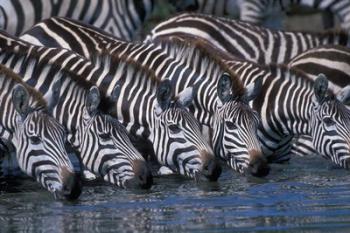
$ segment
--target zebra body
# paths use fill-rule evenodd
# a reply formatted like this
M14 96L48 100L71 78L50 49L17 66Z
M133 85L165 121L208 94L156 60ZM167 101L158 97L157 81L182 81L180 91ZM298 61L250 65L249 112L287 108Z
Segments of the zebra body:
M325 1L317 0L263 0L265 1L257 0L219 0L215 1L211 0L181 0L179 1L173 1L178 11L195 11L199 13L209 14L217 16L228 16L235 19L239 19L243 21L271 28L278 29L283 28L283 18L285 18L287 13L294 7L305 8L323 12L326 13L323 18L324 27L334 27L333 15L338 18L341 24L341 28L348 31L350 27L350 17L349 13L350 9L350 0L329 0Z
M201 133L199 124L185 108L192 102L192 95L195 90L191 87L176 95L174 94L172 88L167 80L161 82L153 72L134 61L124 61L117 58L105 58L111 61L105 62L104 71L108 75L100 76L85 75L84 77L98 86L106 96L111 96L111 91L116 85L120 85L120 96L115 104L111 105L111 113L124 123L133 141L141 142L155 156L160 164L168 167L175 172L192 177L196 177L200 174L203 174L210 179L217 179L220 174L220 169L214 158L212 149L204 139Z
M245 0L239 2L240 16L240 20L256 24L262 24L264 20L268 19L268 17L272 21L277 21L281 22L283 20L276 18L270 17L278 15L281 19L284 16L286 11L293 6L297 6L306 7L317 10L329 12L338 18L341 24L341 28L345 30L349 31L350 27L350 0L329 0L325 1L319 0L282 0L278 1L274 0L265 1L255 0ZM330 25L333 23L325 22ZM273 23L274 25L277 23Z
M268 174L268 168L262 156L259 144L256 138L257 118L243 99L251 95L256 90L252 88L251 93L244 91L239 81L227 67L216 58L200 49L193 50L183 45L183 52L190 50L189 54L183 55L168 43L155 44L151 43L142 44L138 43L130 43L118 40L90 26L65 18L51 18L38 24L22 36L23 39L36 44L55 47L62 47L73 50L91 59L94 54L107 54L113 57L125 57L141 63L154 71L157 76L163 79L171 79L177 92L194 85L198 91L194 98L194 105L190 109L199 122L210 129L210 139L215 148L215 153L225 160L231 167L240 172L250 170L253 175L264 175ZM232 88L229 92L234 93L235 97L225 103L220 100L217 94L217 84L223 81L224 73L233 80ZM195 54L196 58L191 59Z
M330 88L336 93L346 86L350 85L350 49L342 46L331 46L321 46L311 49L299 54L288 62L288 66L299 69L305 72L310 78L315 79L318 73L322 73L329 77L330 82Z
M227 52L236 57L255 62L259 64L280 63L285 63L300 53L306 50L317 46L329 44L349 45L349 40L347 34L341 31L337 32L334 31L318 33L288 32L271 30L253 25L251 24L223 18L199 14L184 13L174 17L157 25L148 37L148 40L170 37L192 36L196 38L203 39L214 45L217 48Z
M0 64L0 107L3 111L0 111L0 139L2 146L1 151L10 152L12 148L15 149L18 164L22 171L34 178L44 187L55 195L55 197L64 197L70 199L74 199L78 198L81 192L81 186L72 166L65 148L65 142L66 136L64 128L53 118L49 114L49 107L43 96L23 82L20 77Z
M73 148L78 152L82 163L88 170L101 177L106 181L122 187L134 187L149 188L152 184L152 177L144 159L131 143L123 126L116 120L109 115L105 114L102 107L108 105L109 100L102 98L97 87L80 79L78 75L95 77L99 74L103 74L100 69L95 74L92 66L88 67L91 63L79 56L66 50L38 47L17 39L5 33L0 34L0 62L22 76L24 81L46 95L49 87L60 86L53 97L59 100L52 111L54 116L68 131L68 139ZM116 92L112 89L112 95Z
M63 16L82 21L95 26L111 33L116 36L127 40L131 40L135 33L150 14L153 8L153 0L59 0L55 1L39 0L34 1L28 0L0 0L0 28L8 32L13 35L19 35L41 20L54 16Z
M234 68L244 83L249 83L258 77L264 77L264 81L262 94L258 101L253 102L253 107L261 114L263 130L259 131L259 136L262 138L263 148L268 148L280 159L281 154L286 155L291 148L291 141L294 136L311 139L313 146L317 152L325 157L330 159L336 164L345 168L349 168L348 128L350 112L340 100L332 93L328 89L328 83L322 74L315 80L309 79L306 74L294 69L288 69L282 66L272 65L268 66L264 71L253 63L244 61L235 61L231 60L228 62L232 68ZM344 89L342 95L349 96L349 91ZM322 90L321 87L325 89L324 96L319 96ZM270 149L275 147L275 151Z

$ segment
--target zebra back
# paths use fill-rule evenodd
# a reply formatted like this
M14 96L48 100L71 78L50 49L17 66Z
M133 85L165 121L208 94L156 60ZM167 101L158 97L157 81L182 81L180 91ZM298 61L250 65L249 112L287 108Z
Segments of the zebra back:
M321 45L328 44L348 45L349 41L347 33L343 31L329 31L317 33L307 32L288 32L271 30L246 23L229 19L199 14L189 13L185 13L173 17L165 21L160 23L153 29L147 40L153 40L164 37L181 37L190 35L207 41L217 48L230 53L231 55L261 64L276 63L285 63L298 54L310 48Z
M0 28L14 35L19 35L41 20L54 16L60 16L67 17L85 22L96 26L120 38L131 40L137 31L150 14L154 5L153 0L92 0L61 0L55 1L39 0L35 1L25 0L15 0L11 1L3 0L0 3Z

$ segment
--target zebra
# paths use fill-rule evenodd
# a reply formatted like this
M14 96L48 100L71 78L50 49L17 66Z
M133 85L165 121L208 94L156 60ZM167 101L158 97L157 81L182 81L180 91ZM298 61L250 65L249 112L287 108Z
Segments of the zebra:
M88 58L93 59L94 54L106 54L113 57L125 57L141 63L154 71L157 76L171 79L174 83L177 92L193 84L200 91L195 96L194 105L190 107L191 111L204 128L209 127L210 140L214 146L217 155L227 161L229 166L241 173L247 171L256 176L264 176L268 174L269 168L264 157L262 156L260 146L256 138L257 116L247 105L248 100L254 98L253 93L258 91L259 85L251 85L245 91L235 76L217 57L213 57L202 50L196 50L201 53L200 58L193 61L185 59L172 50L168 44L136 43L130 43L118 40L95 28L70 19L54 17L37 24L20 38L35 44L53 47L61 47L73 50ZM233 93L232 98L221 101L214 90L218 90L216 85L228 83L232 82L232 90L226 89L221 89L221 93L226 91ZM208 77L216 77L215 82L211 81ZM223 86L227 88L231 85Z
M291 9L293 7L307 8L323 12L323 23L326 28L334 27L334 23L333 16L335 16L339 19L341 28L348 31L350 27L350 19L349 14L350 8L350 4L349 0L329 0L325 1L315 0L282 0L278 1L274 0L220 0L216 1L206 0L189 0L169 1L176 7L177 11L193 11L199 13L209 14L217 16L223 16L232 18L258 25L262 25L266 27L277 29L283 28L282 22L286 15Z
M306 7L317 10L327 12L335 16L339 19L342 29L349 31L350 27L350 0L329 0L325 1L317 0L284 0L278 1L272 0L268 1L252 0L239 1L240 16L240 20L256 24L261 24L264 20L269 19L271 25L276 25L276 21L282 22L281 18L284 16L286 11L293 6L297 6ZM323 19L326 27L333 27L334 23L332 17L327 17ZM274 14L273 16L278 15L280 19L271 17L272 16L268 14Z
M35 90L23 82L19 76L4 66L0 64L0 109L0 143L2 146L1 150L7 154L14 148L18 164L23 172L32 177L57 198L77 199L81 193L82 187L79 177L75 173L73 167L69 159L65 146L66 134L64 128L50 114L52 106L56 102L51 100L49 96L44 97Z
M151 32L146 40L150 40L165 37L172 37L191 36L205 40L209 42L219 49L223 51L227 52L236 57L244 59L261 64L278 63L285 63L298 54L306 50L317 46L329 44L337 44L346 46L350 46L348 34L343 31L332 31L316 33L294 32L275 31L260 27L251 24L233 20L201 14L187 13L183 13L158 24Z
M322 73L329 77L329 88L335 93L339 93L339 99L347 105L345 106L349 109L350 101L345 96L341 96L342 90L344 88L349 88L350 82L350 71L349 67L350 55L350 49L342 46L332 45L324 45L311 49L304 51L306 52L301 53L288 62L288 67L299 69L306 73L310 79L316 79L318 73ZM309 137L300 137L294 142L292 149L292 154L314 154L316 153L311 143Z
M81 62L81 66L71 68L76 72L80 72L84 73L78 76L81 79L85 79L97 85L105 97L111 97L113 94L112 90L117 86L120 87L120 95L114 103L108 104L111 115L118 118L125 125L131 139L155 158L162 165L169 168L169 170L175 172L197 179L202 175L206 176L210 180L217 180L221 173L221 168L214 157L212 149L208 143L204 140L199 128L201 127L194 118L185 108L192 103L192 96L195 90L192 86L175 95L173 92L171 82L167 80L160 81L153 72L145 67L133 61L122 61L118 64L110 65L111 61L107 58L102 58L96 63L89 62L85 63ZM64 51L61 49L45 49L41 47L42 52L46 50ZM66 56L73 56L73 51ZM76 57L82 58L76 54ZM129 93L133 93L132 97Z
M324 45L307 50L293 58L287 63L288 66L299 69L303 71L311 78L315 79L317 72L323 73L329 77L331 82L330 87L331 90L336 93L346 86L350 85L350 68L349 64L350 58L350 49L346 47L334 45Z
M37 22L53 16L63 16L82 21L102 29L120 38L127 40L131 40L139 29L144 21L148 18L152 11L154 6L153 0L58 0L54 1L40 0L33 1L29 0L0 0L0 29L4 30L13 35L19 35L28 29Z
M45 94L49 87L56 85L62 86L52 96L59 101L53 110L53 115L68 131L68 140L73 149L78 152L81 162L87 170L101 177L106 181L117 186L128 188L150 188L153 182L151 172L142 156L131 143L123 126L114 118L106 113L108 104L118 95L118 87L114 88L110 99L104 98L97 87L91 83L82 80L78 75L90 75L94 78L102 73L93 73L91 69L88 73L83 73L89 64L80 56L76 56L68 51L59 49L53 49L34 46L19 40L4 32L0 36L0 63L12 69L23 77L24 81L36 89Z

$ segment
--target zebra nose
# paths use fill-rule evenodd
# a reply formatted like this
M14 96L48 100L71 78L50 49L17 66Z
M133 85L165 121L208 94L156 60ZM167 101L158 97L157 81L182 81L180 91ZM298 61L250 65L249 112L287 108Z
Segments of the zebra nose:
M142 160L135 160L133 161L134 177L131 179L126 181L125 187L128 188L135 189L133 188L139 189L137 188L145 189L149 189L153 184L153 177L151 171L148 166L146 162Z
M250 158L250 162L248 167L248 171L252 174L251 175L258 177L262 177L267 176L270 170L270 168L266 159L261 152L260 152L256 150L251 150L253 151L249 151Z
M80 177L77 173L69 171L68 169L64 167L65 168L61 168L61 175L63 183L63 188L62 193L64 197L68 200L73 200L77 199L80 195L82 191L82 183Z
M203 163L202 173L208 180L213 181L217 181L221 174L222 170L221 166L220 165L213 155L208 153L207 151L202 151L201 154L201 156Z

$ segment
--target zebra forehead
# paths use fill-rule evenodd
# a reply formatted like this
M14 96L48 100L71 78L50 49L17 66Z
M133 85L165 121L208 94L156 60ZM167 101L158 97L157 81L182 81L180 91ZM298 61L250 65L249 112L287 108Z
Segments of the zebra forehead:
M159 43L163 46L171 48L177 49L176 54L177 57L185 59L193 59L197 57L201 59L206 59L210 63L212 62L220 67L222 71L228 73L231 79L232 83L232 89L234 93L237 93L237 96L243 96L245 91L243 84L235 72L230 67L225 61L233 58L230 54L216 47L205 40L194 36L188 35L183 35L180 37L174 37L158 38L153 42Z

